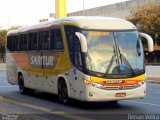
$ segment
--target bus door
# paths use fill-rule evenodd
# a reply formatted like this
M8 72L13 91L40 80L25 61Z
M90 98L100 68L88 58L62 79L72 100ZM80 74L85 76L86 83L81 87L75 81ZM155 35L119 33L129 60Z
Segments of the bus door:
M82 83L82 71L81 73L82 69L82 63L81 54L81 50L79 41L77 37L73 38L74 40L74 44L73 57L74 55L72 62L73 60L73 63L75 67L73 68L73 72L74 76L73 74L74 85L76 92L76 97L79 99L81 99L81 93L83 90L82 86L83 87L82 85L81 87Z
M80 93L82 90L83 89L81 85L82 83L81 84L82 80L82 65L81 52L80 43L78 37L73 34L69 37L68 38L68 42L71 43L67 46L69 46L69 49L70 59L73 65L73 67L69 75L71 75L68 77L70 77L69 79L71 83L72 87L72 89L74 97L78 98L79 100L80 98Z
M79 85L81 85L82 79L82 75L80 71L82 70L82 65L81 52L80 43L78 38L75 33L79 31L79 29L73 26L67 25L65 26L64 27L66 36L68 47L69 54L71 63L72 63L73 67L69 74L69 77L70 85L72 85L70 89L72 95L75 95L73 96L79 99L80 96L79 95L80 91L83 91L80 89L84 89ZM73 94L72 93L73 91Z

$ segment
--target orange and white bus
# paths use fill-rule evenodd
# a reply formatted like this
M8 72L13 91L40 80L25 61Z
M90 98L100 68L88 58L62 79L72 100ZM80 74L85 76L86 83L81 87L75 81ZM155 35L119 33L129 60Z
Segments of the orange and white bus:
M140 36L147 39L149 51L153 51L153 42L151 37L144 33L139 33L133 24L123 19L103 17L68 17L66 18L62 18L55 20L46 22L12 31L7 34L6 57L7 75L7 79L10 84L19 85L20 93L24 94L30 90L38 90L55 94L57 94L61 102L66 103L68 98L72 98L83 101L115 101L138 98L143 98L146 94L145 70L143 49Z

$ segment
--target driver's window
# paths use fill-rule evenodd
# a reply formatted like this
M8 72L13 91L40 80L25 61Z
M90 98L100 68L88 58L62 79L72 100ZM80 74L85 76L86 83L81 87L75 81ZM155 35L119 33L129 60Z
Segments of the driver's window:
M64 26L65 30L68 46L69 52L71 61L75 66L76 67L80 69L82 69L82 64L81 53L81 49L79 40L75 33L76 32L78 32L78 29L76 27L72 26L65 26L65 28Z

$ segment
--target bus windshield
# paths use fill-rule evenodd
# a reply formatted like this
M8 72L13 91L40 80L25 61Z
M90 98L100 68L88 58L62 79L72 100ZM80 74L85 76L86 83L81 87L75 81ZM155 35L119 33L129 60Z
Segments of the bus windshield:
M85 56L87 70L97 73L101 73L106 75L104 76L112 77L112 78L116 76L117 75L121 75L120 78L127 77L129 77L124 75L130 75L131 77L144 73L144 65L143 50L141 42L137 31L117 31L113 32L103 31L93 31L83 30L82 32L85 36L87 40L88 51L86 57Z

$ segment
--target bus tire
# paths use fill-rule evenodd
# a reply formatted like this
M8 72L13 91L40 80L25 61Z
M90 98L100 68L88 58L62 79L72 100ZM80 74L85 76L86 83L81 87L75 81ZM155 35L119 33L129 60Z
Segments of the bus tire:
M68 92L66 82L63 80L59 80L58 85L58 96L59 102L64 103L62 104L67 104L68 102Z
M116 101L111 101L109 102L113 105L117 105L118 104L118 100L114 100Z
M19 90L21 94L26 94L27 93L27 89L24 85L24 79L22 74L21 73L18 77L18 82Z

